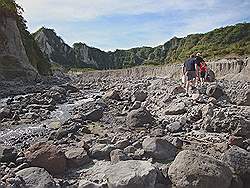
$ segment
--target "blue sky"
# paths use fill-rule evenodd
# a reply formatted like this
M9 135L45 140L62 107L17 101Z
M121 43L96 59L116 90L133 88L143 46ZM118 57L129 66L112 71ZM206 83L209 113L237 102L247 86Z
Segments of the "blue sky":
M250 0L125 0L36 0L32 1L28 0L15 0L25 9L24 16L28 22L29 31L34 32L42 26L55 29L58 35L62 37L67 44L71 45L75 42L83 42L90 46L97 47L105 51L119 49L126 49L141 46L156 46L162 44L175 36L182 37L192 33L201 33L209 31L216 28L241 22L250 22Z

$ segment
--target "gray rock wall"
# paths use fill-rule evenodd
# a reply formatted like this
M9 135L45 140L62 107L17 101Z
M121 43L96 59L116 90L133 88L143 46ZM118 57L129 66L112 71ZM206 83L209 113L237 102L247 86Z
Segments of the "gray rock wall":
M1 79L11 80L16 78L20 79L21 78L27 80L31 80L36 78L37 72L33 66L31 66L24 47L22 41L20 33L15 19L10 17L3 17L3 15L0 19L0 38L1 42L0 47L0 71Z
M116 70L100 71L96 71L86 72L82 74L83 78L97 80L97 79L101 79L109 77L129 77L133 78L152 77L166 77L176 79L181 79L182 67L182 65L178 64L179 65L175 65L155 66L143 66L126 69ZM237 60L231 59L223 59L215 62L209 62L208 64L209 68L213 70L215 73L217 79L222 78L231 79L250 80L250 70L249 59L235 59Z

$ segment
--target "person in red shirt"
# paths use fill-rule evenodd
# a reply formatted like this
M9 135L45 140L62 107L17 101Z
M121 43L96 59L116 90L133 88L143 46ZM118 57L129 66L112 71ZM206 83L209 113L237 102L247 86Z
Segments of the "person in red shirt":
M204 61L200 63L200 71L201 83L203 86L205 79L206 81L207 69L207 63L206 65L205 61Z

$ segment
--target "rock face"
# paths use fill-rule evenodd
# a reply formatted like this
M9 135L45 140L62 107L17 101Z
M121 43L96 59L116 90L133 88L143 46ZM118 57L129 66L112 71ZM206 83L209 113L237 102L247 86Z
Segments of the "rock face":
M113 188L154 188L154 187L156 180L157 173L155 168L153 167L151 163L144 161L140 161L131 160L127 161L122 161L116 164L111 166L108 170L106 175L108 183L108 187Z
M144 151L145 149L146 154L150 156L157 160L173 160L176 155L176 151L177 151L176 147L170 143L166 140L159 138L145 138L142 144Z
M35 33L34 32L34 37L39 47L44 55L49 58L50 63L57 63L67 67L69 66L74 67L76 62L75 57L75 55L73 49L65 43L64 42L60 37L56 35L55 31L51 29L42 28Z
M30 167L22 170L18 172L17 173L18 176L22 177L25 182L25 187L34 188L56 188L56 185L52 177L45 169L41 168L34 167Z
M194 188L204 188L208 187L219 188L229 188L232 178L232 173L228 166L227 166L222 162L212 157L205 155L192 151L184 150L178 154L174 161L171 165L168 172L170 179L174 185L179 188L187 188L185 187Z
M139 108L141 109L133 110L127 115L127 124L128 126L137 127L141 127L145 125L152 125L154 123L154 119L149 111L143 108Z
M233 58L231 58L226 59L222 59L218 61L209 63L210 68L214 71L217 77L224 77L230 79L245 79L249 80L249 77L247 74L247 72L243 73L246 75L243 77L242 76L244 75L240 75L240 73L246 71L246 68L246 67L248 63L246 59L245 60ZM248 79L247 77L246 76L248 76Z
M88 67L98 69L106 69L115 68L115 67L108 53L96 48L90 47L83 43L76 43L73 45L73 49L75 53L76 60L77 66L84 67Z
M52 174L61 174L65 171L66 165L66 159L64 154L57 146L44 143L37 143L29 148L27 152L26 151L25 156L30 163L31 166L44 168L49 172Z
M25 50L20 33L19 29L16 22L15 18L9 17L1 16L0 21L0 74L0 78L9 80L13 79L20 78L27 80L33 80L35 79L37 74L38 74L34 67L31 65Z
M74 43L73 48L68 45L56 34L54 30L45 28L40 28L34 35L35 39L39 47L45 56L49 58L50 63L56 63L65 67L80 67L78 68L85 67L99 69L109 69L114 67L110 58L109 54L96 48L90 47L83 43Z

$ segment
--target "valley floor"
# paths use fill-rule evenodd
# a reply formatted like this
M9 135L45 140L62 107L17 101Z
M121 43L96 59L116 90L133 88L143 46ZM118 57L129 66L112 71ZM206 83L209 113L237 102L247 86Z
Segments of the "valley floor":
M216 187L220 188L239 187L248 187L250 178L250 90L248 81L230 80L219 80L205 84L192 91L191 95L187 97L181 83L171 78L154 75L141 75L136 77L136 72L131 76L106 75L101 77L81 75L59 79L34 85L11 87L17 83L1 83L0 124L0 159L1 163L0 174L2 187L10 186L15 187L113 187L159 188L164 187Z

